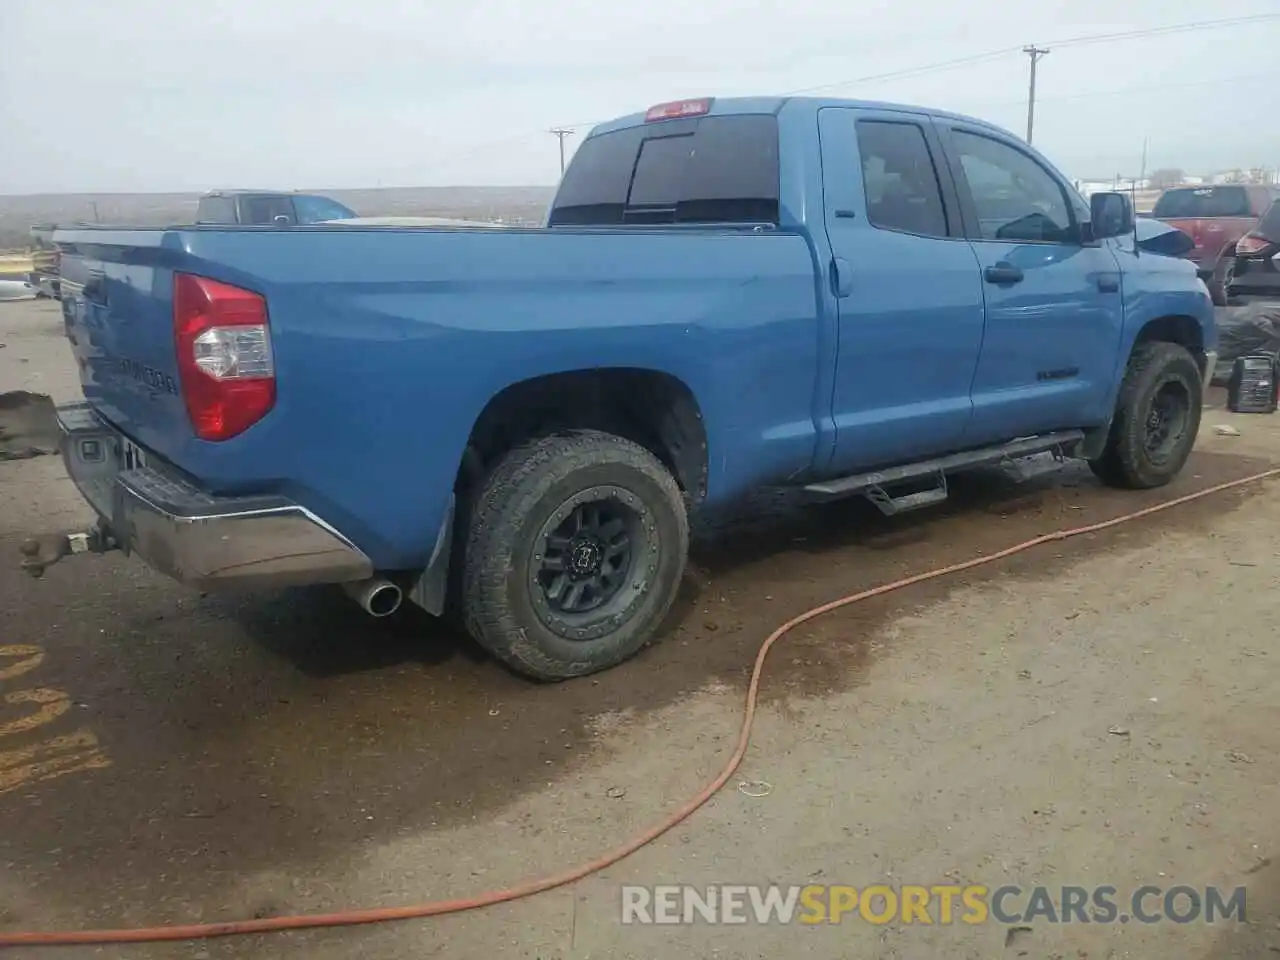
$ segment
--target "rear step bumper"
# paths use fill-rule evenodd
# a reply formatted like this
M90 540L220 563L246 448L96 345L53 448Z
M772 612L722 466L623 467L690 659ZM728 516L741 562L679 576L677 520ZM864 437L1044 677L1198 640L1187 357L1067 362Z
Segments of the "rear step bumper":
M61 450L68 475L101 519L112 539L124 552L135 553L155 569L179 581L198 586L270 587L360 580L373 575L372 561L343 535L302 506L281 497L227 497L211 495L170 471L124 463L127 439L84 402L57 407L57 416L62 433Z

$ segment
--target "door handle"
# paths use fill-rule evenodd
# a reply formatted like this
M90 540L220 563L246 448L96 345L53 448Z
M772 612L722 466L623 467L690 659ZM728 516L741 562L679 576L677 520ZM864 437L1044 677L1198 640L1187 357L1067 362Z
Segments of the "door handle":
M1001 285L1018 283L1024 279L1024 272L1019 268L1006 262L1000 262L985 269L984 275L987 282Z
M831 281L833 292L837 298L846 298L851 295L853 287L853 280L852 269L848 261L840 257L833 257L831 264Z
M1097 277L1097 285L1100 292L1107 293L1114 293L1119 291L1120 287L1120 280L1117 275L1107 274Z

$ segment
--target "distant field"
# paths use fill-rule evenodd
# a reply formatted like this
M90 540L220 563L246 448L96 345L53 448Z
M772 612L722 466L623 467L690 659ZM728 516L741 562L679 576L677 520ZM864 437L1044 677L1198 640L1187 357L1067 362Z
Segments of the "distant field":
M145 226L191 223L199 194L65 194L0 196L0 250L20 250L27 246L31 224L97 222ZM464 219L500 219L511 224L540 224L553 194L554 187L510 187L446 187L316 191L342 202L362 216L435 216Z
M32 270L32 262L30 256L5 254L0 256L0 277L5 277L17 275L24 276Z
M72 224L78 222L96 222L143 226L155 226L188 223L193 219L199 194L193 193L162 194L69 194L0 196L0 250L22 251L28 246L30 225L37 223ZM516 186L512 187L439 187L317 191L338 200L364 216L433 216L464 219L502 220L508 223L534 225L541 223L554 192L554 187ZM1159 191L1139 192L1135 198L1138 211L1150 211ZM0 262L0 272L11 272L9 265Z

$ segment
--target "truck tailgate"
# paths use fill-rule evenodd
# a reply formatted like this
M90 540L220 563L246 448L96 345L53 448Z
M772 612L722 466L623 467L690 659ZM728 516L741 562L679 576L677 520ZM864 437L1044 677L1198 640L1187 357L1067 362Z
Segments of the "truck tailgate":
M1210 266L1216 263L1225 246L1237 240L1252 227L1254 220L1245 218L1196 218L1192 219L1172 219L1165 222L1189 235L1195 245L1187 257L1195 262Z
M173 271L159 264L162 232L103 233L94 244L62 244L62 313L86 399L105 417L137 442L175 461L183 447L194 435L181 390L176 355L173 315Z

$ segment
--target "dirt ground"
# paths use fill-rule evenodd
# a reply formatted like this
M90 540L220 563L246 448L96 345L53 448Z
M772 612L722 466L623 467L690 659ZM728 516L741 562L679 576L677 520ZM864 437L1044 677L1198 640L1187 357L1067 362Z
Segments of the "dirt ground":
M1192 463L1171 489L1143 495L1104 490L1078 465L1019 486L992 474L965 479L946 508L888 521L858 502L806 508L785 497L762 498L758 518L703 521L687 586L665 639L633 662L596 678L547 687L520 681L424 615L372 621L330 589L235 597L200 596L119 555L72 559L33 582L16 568L20 539L89 519L55 456L25 456L0 463L0 930L74 928L223 920L462 896L515 883L595 856L674 809L719 770L735 739L748 671L757 646L777 623L819 602L1058 530L1103 519L1280 464L1280 418L1228 415L1215 392ZM1275 638L1280 483L1263 482L836 612L783 640L767 671L755 737L743 768L711 805L628 860L572 886L480 912L382 926L154 946L11 951L13 957L683 958L1263 958L1280 956L1280 788L1280 657ZM714 884L1114 885L1121 900L1142 885L1247 888L1246 923L906 925L622 925L621 884ZM25 390L67 400L78 392L55 304L0 304L0 392ZM767 781L763 798L738 789L739 781ZM1215 425L1234 424L1240 436L1216 436Z

